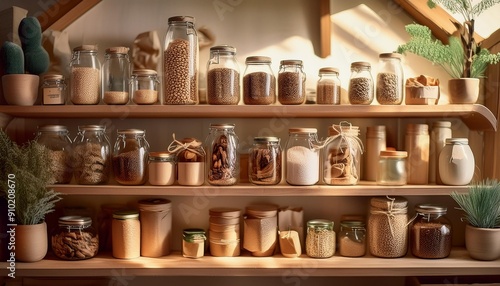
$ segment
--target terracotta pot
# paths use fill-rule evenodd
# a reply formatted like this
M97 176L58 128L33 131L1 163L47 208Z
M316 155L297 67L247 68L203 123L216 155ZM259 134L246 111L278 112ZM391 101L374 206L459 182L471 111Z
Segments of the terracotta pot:
M47 253L48 247L47 230L47 226L45 222L35 225L17 225L15 228L15 254L16 260L24 262L34 262L39 261L43 259Z
M29 106L33 105L36 101L38 96L39 84L39 76L30 74L8 74L2 76L3 93L6 101L9 105Z
M478 260L491 261L500 258L500 228L480 228L474 227L468 224L465 230L465 240L466 248L472 258Z
M473 104L477 102L479 95L479 84L480 80L476 78L460 78L458 79L450 79L448 82L449 102L453 104Z

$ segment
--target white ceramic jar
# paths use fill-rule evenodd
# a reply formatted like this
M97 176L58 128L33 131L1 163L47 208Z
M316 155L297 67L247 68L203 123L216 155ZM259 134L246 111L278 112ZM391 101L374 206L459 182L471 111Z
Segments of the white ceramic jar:
M468 185L472 179L474 174L475 164L474 156L466 138L448 138L445 145L439 155L439 173L443 184L450 185Z

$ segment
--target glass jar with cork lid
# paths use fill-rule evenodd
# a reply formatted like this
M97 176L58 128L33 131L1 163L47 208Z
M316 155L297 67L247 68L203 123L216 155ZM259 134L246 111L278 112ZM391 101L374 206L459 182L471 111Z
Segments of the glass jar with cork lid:
M379 67L377 76L376 91L376 97L379 104L384 105L398 105L402 103L403 97L404 80L403 69L401 62L402 54L394 53L383 53L379 55Z
M129 47L113 47L106 49L104 62L102 72L102 86L103 102L107 104L126 104L130 101L129 90L130 68L130 62L128 54Z
M366 62L353 62L351 65L351 75L349 83L348 91L348 95L350 104L356 104L367 105L371 104L374 98L374 87L373 78L371 74L371 67L370 63Z
M215 105L237 105L240 99L240 78L239 67L235 57L236 51L234 47L227 45L222 45L218 46L210 47L210 58L208 62L207 75L207 103Z
M97 55L98 50L96 45L83 45L73 49L73 53L70 65L70 99L73 104L78 105L95 105L100 102L101 88L100 89L101 81L101 65Z

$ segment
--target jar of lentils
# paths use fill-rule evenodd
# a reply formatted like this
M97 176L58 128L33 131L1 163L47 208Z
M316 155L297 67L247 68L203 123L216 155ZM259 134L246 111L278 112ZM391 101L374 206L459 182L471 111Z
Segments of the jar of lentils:
M103 66L102 75L103 102L107 104L126 104L130 101L129 90L130 68L130 62L128 54L129 47L113 47L106 49L105 58Z
M46 125L38 128L37 137L36 135L35 141L48 149L49 161L49 168L53 176L54 183L59 184L65 184L70 183L73 175L73 171L71 165L72 148L71 146L72 142L68 135L69 133L66 126L58 125Z
M59 74L47 74L43 76L42 91L42 101L43 105L62 105L66 103L67 87L64 76Z
M249 179L251 183L259 185L274 185L280 183L281 179L281 163L282 159L281 154L280 139L276 137L256 137L254 140L253 146L250 150L249 155Z
M122 129L117 131L118 137L115 143L113 153L113 160L112 164L114 172L114 176L117 182L124 185L141 185L145 183L147 179L147 169L149 145L145 137L145 130L133 129Z
M74 175L75 179L78 184L90 185L101 184L107 184L111 170L111 146L108 138L105 132L105 127L100 125L84 125L82 126L78 126L78 134L73 141L73 153Z
M219 46L210 47L210 58L208 62L207 79L207 103L215 105L237 105L240 99L240 78L239 67L235 57L236 51L234 47L226 45Z
M233 124L210 124L210 132L206 139L207 153L207 165L208 169L207 174L208 183L212 185L217 185L222 186L233 185L237 183L239 172L239 160L238 149L239 141L234 131L235 125Z
M286 180L289 185L315 185L319 180L319 157L320 151L316 128L289 128L289 137L286 146Z
M65 216L58 219L58 228L51 234L51 246L54 253L58 258L66 260L82 260L92 258L98 253L99 247L99 239L96 231L92 226L92 220L90 217L78 216Z
M379 104L386 105L398 105L402 103L403 97L403 84L404 80L403 69L401 63L401 54L395 53L383 53L379 55L379 70L377 75L376 92L376 97Z
M351 221L341 221L340 231L338 239L339 249L340 255L347 257L357 257L364 256L366 252L366 232L365 223L361 221L349 220Z
M159 101L158 95L159 85L160 83L157 76L157 72L155 70L145 69L137 69L132 72L130 83L130 89L132 96L132 100L135 104L142 105L146 105L155 104Z
M286 105L296 105L304 103L305 99L305 86L306 76L303 70L303 64L301 60L282 60L280 64L280 69L278 75L278 99L281 104Z
M349 102L352 104L356 104L367 105L371 104L374 98L374 86L373 79L371 73L371 67L370 63L366 62L353 62L351 65L351 75L349 83L348 92Z
M317 83L317 87L316 91L317 97L317 104L327 104L336 105L340 104L341 100L341 83L339 77L339 70L336 68L328 67L324 67L319 70L319 79Z
M101 65L97 56L97 46L91 45L83 45L73 49L73 53L70 65L70 99L73 104L78 105L94 105L100 103L101 85Z
M334 225L333 221L322 219L315 219L307 222L306 243L306 253L309 257L316 258L328 258L333 256L335 252L336 244L336 237L335 233L333 229Z
M449 256L451 250L452 230L451 223L446 217L447 208L443 206L428 204L420 204L415 207L416 217L411 226L410 231L410 237L411 251L414 256L421 258L444 258Z
M252 56L246 58L246 67L243 79L243 99L245 104L250 105L269 105L275 103L276 99L276 80L271 67L271 58L264 56Z

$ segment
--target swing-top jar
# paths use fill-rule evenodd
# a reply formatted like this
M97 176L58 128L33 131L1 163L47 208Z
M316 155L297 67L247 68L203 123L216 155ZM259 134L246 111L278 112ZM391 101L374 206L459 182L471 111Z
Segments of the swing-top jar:
M96 231L92 226L92 220L90 217L78 216L64 216L59 218L58 223L58 228L51 234L51 246L54 253L58 258L66 260L82 260L92 258L98 253L99 247L99 239Z
M235 125L233 124L211 124L209 134L206 139L207 157L207 179L209 184L222 186L233 185L237 182L239 174L239 160L238 149L239 141L234 131Z
M130 89L132 100L135 104L141 105L145 105L156 104L159 100L158 96L159 88L160 83L158 79L157 73L155 70L145 69L137 69L132 72L130 83Z
M100 102L101 87L100 89L101 81L101 66L97 54L97 46L91 45L83 45L73 49L72 59L70 63L70 99L73 104L78 105L94 105Z
M105 127L100 125L85 125L81 126L78 126L78 134L73 141L73 153L74 175L76 182L79 184L91 185L96 184L104 184L108 182L111 170L111 146L108 138L105 132Z
M276 99L276 80L271 67L271 58L264 56L252 56L246 58L246 67L243 79L243 100L246 105L269 105L275 103Z
M145 130L135 129L122 129L117 131L118 137L115 143L113 153L113 164L114 175L117 182L124 185L141 185L145 183L147 179L147 169L149 145L145 137Z
M289 185L315 185L319 180L319 145L316 128L289 128L289 137L286 146L286 180Z
M56 184L65 184L70 183L72 177L71 158L72 154L71 147L72 142L68 135L69 133L66 126L58 125L46 125L38 128L37 137L36 135L35 141L40 144L45 146L49 152L49 159L50 163L49 168L50 169Z
M383 53L379 55L379 68L377 76L376 91L376 97L379 104L384 105L398 105L402 103L403 97L404 80L403 69L401 63L401 54L395 53Z
M125 47L114 47L106 49L104 62L102 70L102 86L103 102L107 104L127 104L130 98L129 93L130 63L128 52L129 48Z
M301 60L282 60L280 63L280 69L278 75L278 99L281 104L286 105L296 105L304 103L305 99L305 86L306 76L303 70L303 64Z
M340 104L341 100L341 83L339 77L339 70L336 68L328 67L324 67L319 70L319 79L317 83L316 95L317 97L317 104L329 104L336 105Z
M237 105L240 99L240 78L239 67L235 57L236 51L234 47L226 45L219 46L210 47L210 58L208 62L207 73L207 103L215 105Z
M351 65L351 75L349 83L348 92L349 102L352 104L356 104L367 105L371 104L374 98L374 87L373 78L371 74L371 67L370 63L366 62L353 62Z
M249 172L249 181L254 184L261 185L274 185L280 183L281 179L281 163L282 159L281 154L280 139L276 137L255 137L253 145L250 149L249 154L249 164L248 168Z

